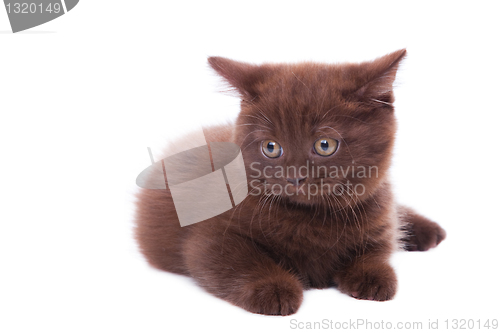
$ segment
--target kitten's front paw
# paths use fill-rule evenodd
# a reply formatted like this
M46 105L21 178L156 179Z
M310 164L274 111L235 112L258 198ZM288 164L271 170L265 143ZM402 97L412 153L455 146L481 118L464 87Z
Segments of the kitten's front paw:
M288 315L296 313L302 301L303 295L302 287L299 281L293 277L280 276L282 277L272 277L261 279L246 286L244 301L241 305L249 311L256 313L270 315Z
M369 270L363 270L346 274L336 281L339 290L355 298L360 299L380 301L384 301L393 299L396 293L397 287L397 279L394 270L388 265L380 265L382 266Z

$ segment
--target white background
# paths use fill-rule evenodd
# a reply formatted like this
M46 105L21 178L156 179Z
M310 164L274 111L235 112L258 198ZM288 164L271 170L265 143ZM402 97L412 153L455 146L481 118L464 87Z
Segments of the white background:
M329 1L291 2L207 2L175 4L171 1L81 1L69 14L23 33L11 34L6 12L0 7L0 143L2 156L0 167L0 332L138 332L221 331L264 332L292 330L291 319L302 322L328 320L341 322L360 319L395 323L421 321L426 329L429 320L439 319L439 327L444 329L446 319L500 320L498 279L499 226L498 205L499 84L498 13L496 2L442 3L364 2L334 3ZM399 292L393 301L381 303L355 300L333 289L307 291L298 314L281 318L251 314L214 297L199 288L188 278L153 270L144 261L131 237L136 175L149 165L148 146L156 153L171 139L199 125L234 119L238 111L238 100L218 92L222 85L206 63L207 56L217 55L255 63L310 60L332 62L369 60L404 47L409 51L397 79L396 106L399 128L392 175L398 199L442 224L449 236L437 249L424 253L397 253L392 260L399 277Z

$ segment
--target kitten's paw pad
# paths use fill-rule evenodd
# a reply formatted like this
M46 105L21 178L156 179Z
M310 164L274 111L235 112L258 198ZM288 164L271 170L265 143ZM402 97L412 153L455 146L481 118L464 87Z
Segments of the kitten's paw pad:
M379 301L385 301L393 299L396 293L397 287L397 279L393 270L389 267L382 270L382 272L365 272L344 277L344 281L338 283L339 290L355 298L359 299Z
M446 233L444 229L440 227L437 223L431 222L426 223L418 225L414 225L409 241L406 246L407 251L426 251L437 246L439 244L446 238Z
M287 279L288 278L268 278L257 281L251 284L247 288L247 293L245 303L248 310L255 313L270 315L291 315L297 311L302 301L303 294L302 287L296 279L291 277Z

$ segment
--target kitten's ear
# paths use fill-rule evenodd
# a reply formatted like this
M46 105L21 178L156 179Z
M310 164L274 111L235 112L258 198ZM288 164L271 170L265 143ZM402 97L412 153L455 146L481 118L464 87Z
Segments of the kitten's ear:
M242 98L247 98L252 99L257 96L256 84L264 80L267 74L267 71L264 67L236 61L221 57L209 57L208 61L211 67L229 83L233 87L239 92Z
M361 66L362 75L364 76L363 82L361 87L357 89L356 93L358 97L369 100L388 104L392 103L394 99L392 91L394 82L399 64L406 54L406 49L402 49L386 55L368 63L362 63Z

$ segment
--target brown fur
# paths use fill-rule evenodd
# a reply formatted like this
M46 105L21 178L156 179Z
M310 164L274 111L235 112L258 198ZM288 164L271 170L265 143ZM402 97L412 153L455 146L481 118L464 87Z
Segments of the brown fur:
M138 196L136 237L142 252L150 264L159 269L193 277L198 284L214 295L254 313L288 315L296 312L301 303L303 289L335 287L356 298L383 301L394 298L397 287L397 280L393 269L389 264L389 256L403 244L406 249L424 251L439 244L445 237L445 232L437 224L394 202L387 174L390 163L396 128L393 106L392 86L398 66L406 51L400 50L371 62L335 65L311 63L251 65L217 57L208 59L210 64L241 96L241 111L235 124L205 128L207 142L233 142L241 146L249 180L256 180L256 186L249 186L250 191L262 191L262 195L250 195L235 208L211 219L181 228L177 217L169 190L141 190ZM346 194L337 197L328 192L314 195L310 190L292 196L278 195L270 188L274 184L287 186L286 177L256 177L258 173L249 163L260 162L259 169L277 170L279 166L305 166L308 161L316 166L377 166L378 177L362 178L348 175L334 179L323 173L308 177L293 187L296 191L321 181L330 184L360 183L366 191L361 195ZM338 152L328 157L318 156L311 147L320 136L339 140ZM265 139L275 140L282 145L284 152L280 158L270 159L263 155L260 146Z

